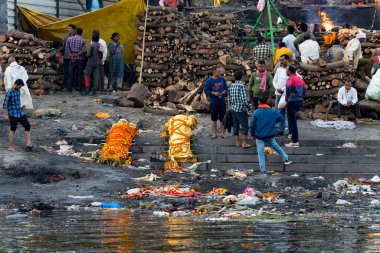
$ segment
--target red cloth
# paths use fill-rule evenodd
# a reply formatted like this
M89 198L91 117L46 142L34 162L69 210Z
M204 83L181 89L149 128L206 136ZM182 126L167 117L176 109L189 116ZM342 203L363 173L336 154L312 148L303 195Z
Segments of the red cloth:
M267 71L265 70L264 72L260 72L258 69L256 72L256 75L262 78L260 86L260 90L264 93L266 88L267 80Z

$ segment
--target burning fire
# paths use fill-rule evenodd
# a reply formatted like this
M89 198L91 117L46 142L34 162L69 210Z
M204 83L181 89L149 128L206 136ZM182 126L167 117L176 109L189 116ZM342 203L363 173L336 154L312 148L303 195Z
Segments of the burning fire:
M330 18L328 16L326 12L322 11L321 11L318 13L322 20L322 26L327 32L332 31L332 30L334 27L334 25Z

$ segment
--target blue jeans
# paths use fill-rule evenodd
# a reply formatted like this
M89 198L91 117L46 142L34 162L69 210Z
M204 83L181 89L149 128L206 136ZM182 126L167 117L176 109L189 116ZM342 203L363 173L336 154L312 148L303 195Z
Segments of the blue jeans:
M282 158L285 162L286 161L288 160L288 156L284 151L278 144L275 139L276 138L270 138L266 139L256 139L256 145L258 154L260 171L263 173L266 172L265 159L265 153L264 151L265 147L265 143L269 144Z
M281 95L276 95L276 111L277 111L283 116L284 120L278 123L279 125L280 126L276 127L276 133L283 133L285 130L285 113L286 113L285 109L278 109L278 105L281 98Z

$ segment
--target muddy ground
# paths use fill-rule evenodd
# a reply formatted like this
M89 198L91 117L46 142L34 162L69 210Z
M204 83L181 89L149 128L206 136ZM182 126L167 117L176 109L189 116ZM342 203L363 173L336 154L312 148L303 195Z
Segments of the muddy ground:
M285 199L285 204L269 204L263 201L258 206L294 212L312 213L318 212L364 210L375 211L369 202L377 196L364 196L360 191L355 194L336 193L331 184L337 180L286 176L282 175L263 178L254 174L240 180L231 176L217 177L199 172L172 173L151 169L146 170L115 168L90 162L84 162L77 158L50 154L40 147L53 146L58 139L105 139L106 131L120 118L124 118L140 127L140 136L159 136L163 126L170 117L143 113L141 109L118 107L93 103L94 97L85 97L75 94L69 96L62 93L52 95L33 98L35 109L55 107L62 112L61 116L38 119L29 118L32 125L32 139L35 149L32 153L24 152L23 133L21 128L17 131L16 152L7 152L7 135L9 127L3 120L3 112L0 113L0 208L7 210L29 211L33 209L43 210L57 208L63 208L73 205L87 206L92 202L109 202L114 201L131 208L151 208L157 210L170 210L191 209L202 204L218 201L209 197L191 198L149 197L142 199L123 199L119 197L129 189L149 185L156 186L177 184L190 187L205 194L215 187L223 187L228 189L230 194L241 194L248 185L262 192L275 192ZM321 129L310 126L309 120L303 120L299 122L301 138L313 140L323 138L349 141L362 140L380 140L379 126L376 122L359 125L358 129L337 131L332 129ZM209 137L209 115L197 115L201 125L193 132L197 136ZM158 180L151 182L136 181L132 178L143 176L152 172L161 176ZM95 112L109 112L114 118L102 120L95 118ZM341 198L353 203L347 207L340 207L334 204ZM92 196L84 199L74 198L68 196ZM377 184L372 187L375 192L380 189ZM60 181L60 176L64 176L64 180ZM0 95L1 102L4 95Z

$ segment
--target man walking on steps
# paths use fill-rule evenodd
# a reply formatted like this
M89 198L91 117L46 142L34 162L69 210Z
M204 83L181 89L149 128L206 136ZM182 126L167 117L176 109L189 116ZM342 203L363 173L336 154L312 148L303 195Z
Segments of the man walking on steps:
M267 103L267 98L260 97L258 100L259 105L257 110L255 110L251 118L250 126L250 130L254 143L256 140L256 145L257 149L261 174L266 175L265 156L265 143L269 144L282 158L284 161L284 165L288 165L292 163L289 159L288 155L284 151L278 144L274 137L275 137L276 133L275 128L275 124L283 120L283 116L279 113L272 109Z
M24 113L25 111L25 106L21 106L20 90L24 85L23 80L17 79L14 83L13 87L7 91L3 104L4 113L4 117L5 121L9 121L10 123L9 143L8 148L9 151L15 151L14 146L14 138L18 122L25 128L26 146L26 151L32 151L32 146L30 132L30 125L28 121L27 117Z

